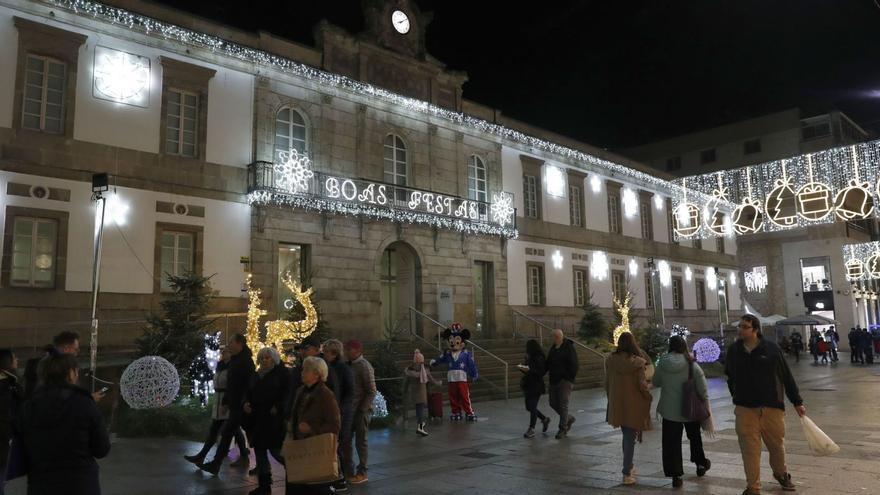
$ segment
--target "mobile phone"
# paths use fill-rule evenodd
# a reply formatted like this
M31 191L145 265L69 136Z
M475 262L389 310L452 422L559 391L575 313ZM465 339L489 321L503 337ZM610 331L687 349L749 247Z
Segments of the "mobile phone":
M109 391L109 387L105 386L106 387L101 388L99 392L103 394L107 393Z

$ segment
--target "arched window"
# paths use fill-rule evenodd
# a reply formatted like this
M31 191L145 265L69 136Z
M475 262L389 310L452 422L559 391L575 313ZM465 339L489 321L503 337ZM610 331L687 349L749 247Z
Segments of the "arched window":
M282 151L296 150L301 154L307 154L308 150L307 135L307 127L305 119L302 114L298 111L288 107L284 107L278 111L276 116L275 143L274 149L275 153L275 159L278 160L278 153Z
M479 201L487 201L487 178L486 167L482 159L476 155L471 155L468 164L468 191L469 199Z
M407 152L406 147L402 138L394 134L390 134L386 136L384 143L384 181L391 184L406 186L408 183ZM398 190L395 195L397 201L405 201L408 193L404 190Z

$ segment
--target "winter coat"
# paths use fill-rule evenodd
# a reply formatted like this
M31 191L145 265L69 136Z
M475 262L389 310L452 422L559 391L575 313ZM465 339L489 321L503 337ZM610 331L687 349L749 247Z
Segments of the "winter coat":
M411 404L423 404L427 403L427 387L429 382L441 386L441 382L435 379L431 373L428 366L423 363L419 365L413 364L406 368L404 372L407 378L407 387L409 394L409 400ZM420 371L421 367L425 369L428 379L428 383L420 383Z
M546 360L542 353L529 357L526 363L528 370L521 369L523 376L520 383L520 387L525 396L539 396L545 393L546 389L543 377L546 372Z
M560 346L552 345L547 355L546 364L550 384L554 385L563 380L574 383L579 367L578 357L572 340L565 338Z
M355 360L349 363L354 375L354 384L353 407L355 412L361 412L372 411L377 389L375 379L374 370L371 364L362 356Z
M304 384L299 388L294 402L288 430L297 440L320 434L329 433L339 434L341 423L340 412L333 393L324 383L319 382L310 387ZM300 432L298 425L302 422L308 424L311 429L310 433L304 434Z
M110 451L109 435L103 419L93 399L87 391L74 385L51 386L38 386L31 398L24 402L15 421L16 429L22 438L28 467L28 494L100 495L100 490L98 465L94 458L104 458Z
M23 396L23 392L18 383L17 375L0 369L0 472L3 472L3 467L7 464L9 452L9 446L12 435L13 420L16 416L17 411ZM0 480L0 486L2 486L2 480Z
M281 447L285 434L284 411L290 380L289 373L285 367L279 364L275 366L262 377L258 372L253 375L246 401L251 406L251 413L245 415L245 423L249 426L248 433L253 447L263 449L276 449Z
M692 368L692 374L697 395L704 400L708 400L707 383L703 370L697 363L690 363L682 353L671 352L661 357L653 378L653 386L661 388L660 397L657 406L657 411L665 420L680 422L689 422L693 420L682 416L683 394L683 385L687 381L689 372L688 367Z
M328 368L328 375L327 386L333 391L342 415L353 411L354 379L354 375L350 366L339 357L333 363L327 362ZM330 376L334 377L331 384Z
M734 405L750 408L769 407L785 410L783 392L795 406L803 404L798 388L780 348L774 343L760 337L758 345L749 353L741 340L737 340L728 350L725 362L725 370L729 389Z
M213 420L224 420L228 419L229 412L228 409L222 410L221 406L226 389L227 383L228 364L221 361L217 365L213 380L215 396L215 400L212 408L212 412L211 416Z
M632 356L624 352L619 353L614 352L606 360L606 395L608 401L606 419L611 426L618 427L627 427L639 431L651 430L650 407L652 400L645 374L648 361L641 357Z
M242 351L230 358L227 369L227 383L226 392L223 397L221 404L227 406L231 409L235 408L240 409L243 404L251 383L251 378L255 371L255 367L251 351L248 347L244 347Z

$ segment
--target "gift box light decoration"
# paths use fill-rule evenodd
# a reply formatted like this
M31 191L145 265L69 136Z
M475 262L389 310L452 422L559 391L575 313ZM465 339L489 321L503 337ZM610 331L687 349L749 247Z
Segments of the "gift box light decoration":
M94 62L94 86L93 95L98 98L124 104L145 107L149 105L150 67L150 58L100 46L96 46Z
M844 266L846 279L851 282L863 280L875 280L880 279L880 241L873 241L863 243L844 245L842 248L842 257L845 261Z

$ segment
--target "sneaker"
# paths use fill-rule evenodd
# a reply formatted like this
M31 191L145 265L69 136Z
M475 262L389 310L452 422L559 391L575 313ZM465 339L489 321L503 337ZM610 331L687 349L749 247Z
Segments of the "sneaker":
M533 428L530 428L523 434L524 438L530 439L535 437L535 433Z
M184 455L184 459L189 462L197 465L203 463L204 461L204 456L198 455L199 454L195 455Z
M425 423L420 423L417 428L416 433L421 436L428 436L428 434L426 430L425 429Z
M682 477L678 476L674 476L672 479L672 484L673 488L679 488L683 486L683 482Z
M343 478L333 483L332 487L335 493L349 493L350 489L347 481Z
M477 421L477 417L476 414L469 414L468 416L467 414L466 420L469 422L475 422Z
M796 487L792 481L790 473L786 473L782 475L775 475L774 473L774 477L779 483L784 491L796 491Z
M570 430L573 424L575 423L576 419L575 417L570 415L566 424L566 431Z
M624 475L623 477L622 484L625 485L633 485L636 483L636 479L633 472L628 475Z
M545 433L547 432L551 421L549 417L545 417L541 420L542 424L542 432Z
M352 478L348 481L352 484L361 484L368 481L368 477L367 477L366 473L358 473Z
M697 465L697 476L701 477L705 475L705 474L711 467L711 462L709 459L705 459L703 465Z
M565 438L567 435L567 431L568 430L560 429L555 436L555 437L557 440Z

